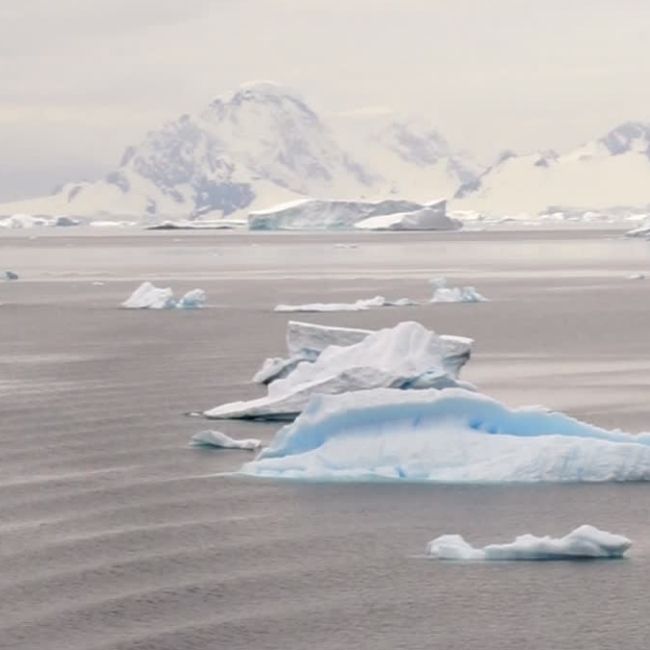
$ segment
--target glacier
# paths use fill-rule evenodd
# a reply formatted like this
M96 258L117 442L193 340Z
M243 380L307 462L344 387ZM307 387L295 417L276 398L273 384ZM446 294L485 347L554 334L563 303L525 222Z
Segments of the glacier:
M430 301L432 303L466 303L485 302L488 300L472 286L458 287L448 287L446 278L442 277L438 278L434 278L430 281L434 287L434 291Z
M336 230L358 228L362 229L397 230L453 230L462 227L462 222L446 217L446 200L438 200L428 204L421 204L410 201L393 199L373 201L351 201L332 199L304 199L274 206L268 209L249 213L248 222L250 230Z
M247 439L235 439L220 431L214 430L204 430L193 435L190 441L191 446L198 447L207 447L229 449L241 449L254 451L261 447L261 440L253 438Z
M460 383L445 367L445 346L438 336L417 322L402 322L396 326L371 333L357 343L346 346L330 345L320 352L316 360L297 363L289 374L267 385L267 397L224 404L203 412L204 417L215 419L235 418L246 419L293 419L301 412L314 394L336 394L363 391L378 387L395 387L403 390L410 389L442 388L461 385L472 388L469 384Z
M204 306L206 299L206 295L204 291L200 289L195 289L188 292L177 301L171 288L160 288L147 281L142 283L121 305L123 308L132 309L197 309Z
M275 357L266 359L253 378L254 383L267 384L292 372L300 362L314 362L323 350L331 345L348 346L358 343L371 334L373 330L322 325L297 321L289 321L287 325L286 338L288 358ZM442 352L443 367L450 376L457 378L463 365L469 360L474 341L470 338L450 335L439 335Z
M607 532L590 525L582 525L561 538L553 538L549 536L538 537L531 534L519 535L513 542L487 545L481 548L475 548L458 535L443 535L428 543L426 553L430 558L442 560L560 560L583 559L602 559L621 558L631 546L631 541L624 536Z
M460 388L437 390L398 390L391 388L377 388L354 393L335 395L313 395L295 422L282 428L257 458L241 468L242 473L254 476L294 479L330 480L402 480L449 483L569 482L650 481L650 433L636 435L616 430L606 430L540 407L511 408L485 395Z
M376 296L369 299L359 299L351 303L312 303L292 305L290 304L280 304L274 307L274 312L289 313L337 312L344 311L363 311L374 308L385 307L416 306L420 303L408 298L402 298L391 301L382 296Z

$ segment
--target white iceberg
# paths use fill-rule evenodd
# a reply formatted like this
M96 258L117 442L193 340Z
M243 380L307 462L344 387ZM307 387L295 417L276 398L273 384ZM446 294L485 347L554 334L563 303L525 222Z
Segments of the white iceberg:
M18 274L12 271L4 271L0 273L0 277L5 280L7 281L18 280L19 278Z
M200 289L189 290L186 294L185 293L182 297L176 304L176 308L183 309L198 309L204 307L206 300L206 294L204 290Z
M445 200L422 204L404 200L356 201L317 199L305 199L275 206L267 210L251 212L248 218L248 225L251 230L315 230L350 229L371 218L396 215L387 221L369 222L361 228L369 229L452 229L461 227L461 222L445 217L446 204Z
M631 238L635 238L650 239L650 224L646 223L641 226L626 232L624 236Z
M416 231L429 230L456 230L462 227L462 222L446 215L446 201L442 201L417 210L370 217L355 223L354 228L362 230Z
M294 423L281 429L266 449L253 461L241 467L242 473L266 477L327 480L402 480L450 483L559 482L650 481L650 433L635 435L615 430L609 431L539 407L511 409L487 396L457 388L443 390L408 390L378 389L340 395L314 395Z
M457 287L448 287L446 278L442 277L432 279L431 282L434 287L434 291L430 303L465 303L486 302L487 298L480 294L473 286Z
M122 307L130 309L167 309L175 307L175 302L172 289L168 287L166 288L160 288L155 286L149 282L143 282L131 295L127 300L122 303Z
M285 358L267 358L252 379L256 383L267 384L291 373L300 362L314 362L323 350L332 344L344 347L358 343L371 334L372 330L321 325L290 320L287 325L286 341L289 357ZM461 368L470 358L473 340L469 338L449 335L439 335L442 351L444 368L452 377L457 378Z
M631 546L631 541L626 537L604 531L589 525L582 525L563 537L555 539L549 536L539 537L529 534L518 536L513 542L487 545L481 548L474 548L459 535L443 535L429 542L426 552L431 558L443 560L556 560L585 559L602 559L621 558Z
M203 307L206 300L206 296L204 291L200 289L192 290L188 292L178 301L176 301L171 288L160 288L147 281L141 284L131 295L127 300L122 303L122 307L130 309L197 309Z
M440 388L461 385L445 368L445 347L439 336L415 322L403 322L394 327L371 333L358 343L348 346L331 345L324 349L314 361L298 363L290 374L269 384L267 397L225 404L203 412L204 417L219 419L239 418L292 419L302 411L313 394L335 394L367 390L379 387L406 389Z
M194 434L191 439L190 444L196 447L209 447L229 449L233 449L256 450L261 447L261 440L257 439L235 439L222 432L214 430L206 430Z
M376 296L369 299L360 299L352 303L312 303L295 305L285 304L277 305L274 309L275 312L296 313L331 312L348 311L363 311L375 308L386 307L415 306L419 304L417 302L407 298L403 298L391 301L382 296Z

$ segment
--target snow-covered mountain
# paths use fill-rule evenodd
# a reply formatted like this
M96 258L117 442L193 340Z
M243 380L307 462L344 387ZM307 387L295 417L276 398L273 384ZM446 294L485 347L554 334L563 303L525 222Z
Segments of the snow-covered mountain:
M455 151L429 121L423 118L405 118L390 114L370 117L366 120L357 118L346 122L339 118L338 128L341 138L354 153L356 159L361 161L385 180L390 193L415 201L428 202L434 197L453 197L461 186L475 181L482 170L467 154Z
M196 217L205 215L224 216L257 207L267 207L273 203L309 196L323 196L341 198L373 196L385 192L386 183L347 154L315 112L294 92L268 82L255 82L218 98L199 114L185 115L148 134L140 145L127 149L118 168L96 183L69 183L52 196L0 206L0 213L22 212L51 214L60 213L88 216L111 215L135 215Z
M477 179L466 183L457 193L452 206L457 209L470 209L492 214L525 213L533 214L558 210L608 210L620 208L641 208L650 205L650 123L628 122L617 127L602 137L565 154L548 151L519 156L511 153L504 155Z

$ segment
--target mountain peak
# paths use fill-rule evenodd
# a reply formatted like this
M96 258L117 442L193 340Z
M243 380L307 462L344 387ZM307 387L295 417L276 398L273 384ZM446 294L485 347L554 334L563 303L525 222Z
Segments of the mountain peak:
M632 151L647 152L650 146L650 123L632 121L628 121L618 126L605 135L600 141L612 155L618 155Z

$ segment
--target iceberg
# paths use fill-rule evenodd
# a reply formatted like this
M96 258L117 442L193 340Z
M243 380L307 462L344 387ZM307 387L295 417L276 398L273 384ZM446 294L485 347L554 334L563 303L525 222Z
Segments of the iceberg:
M540 407L510 408L487 396L459 388L440 390L401 390L378 388L353 394L331 395L314 395L293 424L283 427L255 460L243 466L240 472L254 476L295 479L336 480L402 480L449 483L650 481L650 434L634 434L606 430Z
M433 303L465 303L486 302L487 298L477 292L475 288L471 286L459 287L447 287L447 281L445 277L431 279L434 288L434 292L430 302Z
M180 300L175 304L176 308L183 309L198 309L204 307L206 300L206 294L204 290L200 289L194 289L184 294Z
M235 439L222 432L214 430L204 430L193 435L190 442L191 446L198 447L208 447L230 449L256 450L261 447L261 440L257 439Z
M360 299L352 303L312 303L296 305L284 304L277 305L274 309L275 312L294 313L328 312L347 311L363 311L374 308L387 307L416 306L418 302L407 298L403 298L391 301L382 296L376 296L369 299Z
M626 537L600 530L592 525L582 525L563 537L553 538L549 536L539 537L529 534L518 536L512 543L492 544L479 548L472 547L461 535L443 535L429 542L426 551L429 557L442 560L558 560L585 559L601 559L621 558L631 546L631 541Z
M186 293L180 300L176 301L171 288L160 288L155 286L149 282L144 282L135 290L127 300L122 303L122 307L129 309L197 309L204 306L206 299L206 295L204 291L200 289L195 289Z
M643 225L634 229L630 230L625 233L625 237L634 238L650 239L650 225L646 223Z
M328 345L313 362L299 362L289 374L268 384L268 395L262 398L225 404L206 411L202 414L208 418L221 419L228 418L293 419L301 412L314 394L336 394L367 390L379 387L391 387L401 389L413 389L440 388L461 385L471 388L469 384L462 384L445 369L445 347L439 336L415 322L403 322L394 327L372 332L359 342L348 346Z
M287 325L286 339L289 358L267 358L252 379L256 383L267 384L291 373L300 362L314 362L322 351L330 345L349 346L358 343L371 334L372 330L322 325L297 321L289 321ZM449 335L439 335L443 357L442 361L445 369L452 377L457 378L462 367L470 358L473 340L469 338Z
M135 290L127 300L122 303L122 307L130 309L167 309L175 307L175 302L171 287L163 288L155 287L151 282L144 282Z
M62 215L51 217L39 216L35 216L27 214L13 214L13 215L0 219L0 228L9 229L28 229L36 227L62 227L77 226L81 224L81 221L68 216Z
M10 281L19 279L19 278L18 274L12 271L5 271L0 273L0 277L6 281Z
M410 231L437 230L446 231L460 229L463 225L461 221L452 218L446 215L446 201L442 201L417 210L370 217L354 224L355 229L367 230Z
M416 229L458 229L462 224L457 220L446 217L446 201L441 200L426 204L422 204L404 200L356 201L317 199L305 199L275 206L267 210L250 212L248 219L249 230L312 230L351 229L359 225L363 229L411 230ZM368 220L374 218L380 219L374 222Z

